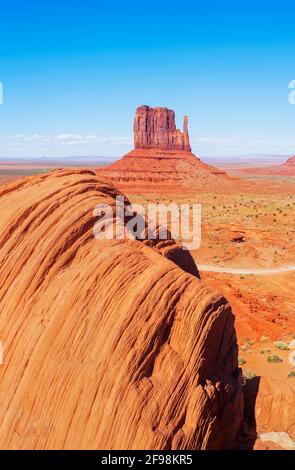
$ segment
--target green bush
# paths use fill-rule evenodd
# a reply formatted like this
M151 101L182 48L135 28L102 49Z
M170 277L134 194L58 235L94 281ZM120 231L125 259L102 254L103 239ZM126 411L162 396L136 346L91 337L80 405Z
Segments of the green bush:
M255 343L256 342L250 339L251 338L246 338L245 340L246 344L248 344L250 346L254 345Z
M278 363L282 362L282 359L278 356L274 354L271 355L267 357L267 361L270 363Z
M260 355L261 354L271 353L271 349L269 349L265 348L267 349L263 349L260 351Z
M241 356L239 359L238 357L238 362L239 366L241 366L245 364L246 364L247 361L243 358Z
M287 343L280 341L274 343L275 347L276 347L281 350L288 350L289 348Z

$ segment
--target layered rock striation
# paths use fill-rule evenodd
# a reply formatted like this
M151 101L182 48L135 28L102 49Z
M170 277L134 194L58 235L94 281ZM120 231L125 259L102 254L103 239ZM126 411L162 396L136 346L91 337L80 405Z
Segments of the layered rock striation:
M184 117L183 132L176 128L174 111L168 109L164 107L158 107L154 108L144 105L137 108L134 120L134 145L135 149L159 148L163 150L183 150L187 152L191 152L188 131L188 120L187 116Z
M0 239L0 338L3 345L4 360L0 368L0 449L224 449L232 447L243 413L243 401L233 313L226 299L216 291L203 284L191 271L173 240L151 246L136 240L95 240L92 229L97 220L93 208L102 203L115 208L115 197L121 193L111 183L86 170L61 170L47 174L26 178L2 187L0 193L1 234Z
M257 432L260 434L272 432L278 433L282 432L287 433L295 444L295 385L291 379L285 381L268 378L262 378L260 381L259 390L256 401L255 411Z

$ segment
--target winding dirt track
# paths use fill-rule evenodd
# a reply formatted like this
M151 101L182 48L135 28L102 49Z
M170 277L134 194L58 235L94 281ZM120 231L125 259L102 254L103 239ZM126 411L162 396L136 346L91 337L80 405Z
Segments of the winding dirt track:
M204 264L198 264L198 268L200 272L211 272L231 274L238 275L266 275L279 274L287 272L295 271L295 264L287 265L275 268L236 268L217 266L210 265Z

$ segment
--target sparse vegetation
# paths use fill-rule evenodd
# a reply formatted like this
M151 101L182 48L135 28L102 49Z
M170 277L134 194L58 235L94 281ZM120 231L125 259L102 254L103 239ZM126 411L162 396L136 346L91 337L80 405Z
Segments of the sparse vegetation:
M295 370L291 371L288 375L288 378L292 378L295 377Z
M282 362L282 360L278 355L274 354L271 355L267 357L267 361L270 363L278 363Z
M271 349L265 348L267 349L263 349L260 351L260 355L261 354L271 353Z
M284 342L280 341L278 342L276 342L274 343L275 347L281 350L288 350L289 348L288 344Z
M243 358L241 356L239 359L238 357L238 362L239 366L241 366L245 364L246 364L247 361Z
M245 341L249 346L251 346L255 344L255 342L249 338L246 338Z
M246 382L250 380L251 380L256 377L256 374L250 369L246 369L244 370L243 371L242 381L245 386L245 384Z

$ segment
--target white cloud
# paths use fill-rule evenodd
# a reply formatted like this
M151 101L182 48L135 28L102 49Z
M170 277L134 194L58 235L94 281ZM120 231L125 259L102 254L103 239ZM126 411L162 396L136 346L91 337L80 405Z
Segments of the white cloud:
M15 157L19 156L34 157L46 156L53 157L81 156L85 155L90 156L113 156L118 157L123 155L133 148L133 140L131 136L105 136L88 133L61 132L56 135L49 136L37 133L33 134L26 134L22 133L6 136L0 135L0 157L11 156ZM236 139L229 137L211 136L206 135L202 136L191 137L191 143L194 152L201 157L208 156L225 155L232 156L250 154L294 154L295 148L295 140L290 139L272 140L262 139L248 140Z
M96 135L92 135L93 134L89 135L86 135L85 137L85 141L90 142L97 141L97 139L98 139Z
M231 143L232 141L231 139L225 138L211 137L203 136L205 137L201 137L193 139L193 143L199 144L197 143L214 144L218 144Z
M80 144L92 146L95 145L107 145L111 146L126 145L132 145L132 140L128 137L109 137L99 136L92 134L87 135L70 133L60 134L56 136L58 142L70 144L76 144L74 145Z
M9 134L8 139L13 140L23 140L25 138L25 134L18 134L14 135L10 135Z
M6 138L10 141L15 142L50 142L50 138L49 137L45 135L35 134L30 135L21 134L18 134L14 135L10 135Z
M202 136L194 138L191 138L191 144L195 153L201 156L204 155L208 156L225 155L232 156L246 154L284 154L286 155L294 153L295 147L295 141L290 139L278 141L273 141L264 139L248 140L236 139L227 137Z
M34 135L25 136L23 140L26 142L50 142L50 140L47 136L36 134L32 134Z
M4 136L0 136L0 157L10 156L14 157L26 155L28 158L41 156L60 157L88 155L118 156L122 155L132 148L133 142L130 137L112 137L90 134L60 132L56 135L48 136L37 133L33 134L19 134Z
M68 133L66 134L61 134L57 135L57 140L60 142L72 143L73 142L80 142L82 138L82 134L78 134Z

